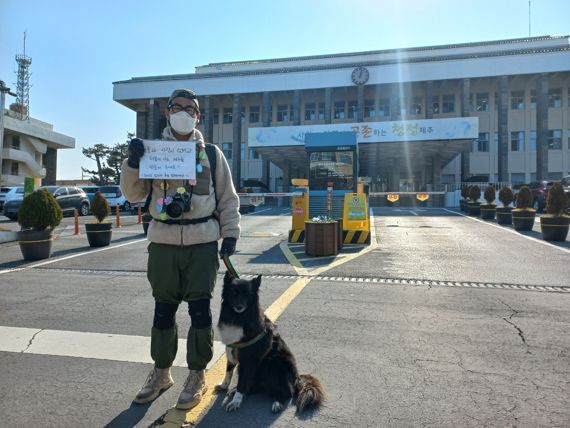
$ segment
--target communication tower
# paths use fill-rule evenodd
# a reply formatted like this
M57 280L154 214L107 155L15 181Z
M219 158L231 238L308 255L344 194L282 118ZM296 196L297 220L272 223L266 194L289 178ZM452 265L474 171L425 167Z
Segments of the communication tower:
M15 110L21 120L27 120L29 117L29 95L30 85L29 81L30 77L30 73L29 68L32 61L31 57L26 56L25 50L26 46L26 34L24 31L24 49L23 54L16 55L16 61L18 65L17 74Z

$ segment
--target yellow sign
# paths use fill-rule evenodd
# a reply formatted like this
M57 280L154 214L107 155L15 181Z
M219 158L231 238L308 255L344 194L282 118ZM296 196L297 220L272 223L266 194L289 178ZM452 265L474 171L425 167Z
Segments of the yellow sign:
M387 196L387 200L391 202L395 202L399 200L399 194L388 194Z
M416 196L416 197L419 201L423 202L429 199L429 194L425 193L418 193Z
M300 196L294 196L290 199L292 199L292 230L304 230L304 225L305 221L308 221L309 213L309 197L307 191Z
M343 222L343 230L349 233L354 232L370 231L370 222L368 212L368 206L366 196L364 193L345 193L344 199Z

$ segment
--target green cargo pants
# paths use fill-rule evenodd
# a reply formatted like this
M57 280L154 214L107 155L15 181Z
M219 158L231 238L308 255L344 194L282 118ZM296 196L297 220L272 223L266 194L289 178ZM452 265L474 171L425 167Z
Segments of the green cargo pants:
M218 244L214 241L209 243L186 246L180 246L150 243L148 247L149 255L147 269L147 276L152 288L154 300L160 303L179 304L183 301L187 302L195 300L212 298L217 274L219 267ZM205 369L213 355L213 327L204 328L189 328L187 340L187 361L189 369L196 370ZM162 329L152 328L151 337L151 356L158 368L171 367L176 355L178 339L176 322L173 327L168 329Z

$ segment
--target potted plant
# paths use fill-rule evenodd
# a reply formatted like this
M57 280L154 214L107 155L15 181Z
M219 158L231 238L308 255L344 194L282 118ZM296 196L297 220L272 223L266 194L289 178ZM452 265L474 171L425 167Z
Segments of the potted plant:
M111 213L111 209L107 200L98 190L94 196L91 209L97 221L96 223L85 223L86 232L89 244L92 247L100 247L107 246L110 244L112 233L112 224L104 219Z
M319 216L305 222L305 254L313 256L328 256L338 254L339 250L338 222L327 216Z
M487 204L481 204L480 208L481 218L487 220L492 220L495 218L496 210L496 204L494 203L495 199L495 189L493 185L488 185L485 189L484 194L484 198Z
M468 212L468 208L469 188L471 186L466 185L462 185L461 192L462 199L460 201L460 210L464 212Z
M468 203L468 207L469 215L474 216L480 216L480 203L478 202L481 192L479 185L472 185L469 190L469 197L471 201Z
M514 196L512 190L507 186L503 186L499 192L499 201L504 205L501 207L497 207L496 210L497 223L503 225L512 225L512 208L510 205L513 201Z
M37 260L49 258L51 254L54 228L59 225L63 217L62 211L59 205L51 193L45 189L39 189L26 196L22 202L18 215L18 222L23 229L18 233L18 240L24 260Z
M522 186L517 194L516 203L516 208L512 210L512 220L514 229L518 231L531 231L533 227L536 212L533 208L529 208L532 206L533 199L531 191L528 186Z
M568 198L561 183L554 183L548 192L546 208L546 214L541 217L540 224L544 240L553 241L565 241L568 234L570 222L570 215L564 214L569 202Z

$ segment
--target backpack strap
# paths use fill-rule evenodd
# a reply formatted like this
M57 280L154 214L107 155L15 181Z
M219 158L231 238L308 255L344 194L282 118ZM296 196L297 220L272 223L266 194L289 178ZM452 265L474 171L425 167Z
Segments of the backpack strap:
M208 159L210 165L211 177L214 190L215 197L216 203L216 208L217 210L218 201L216 189L216 163L217 165L216 150L214 144L209 143L205 143L205 149Z

